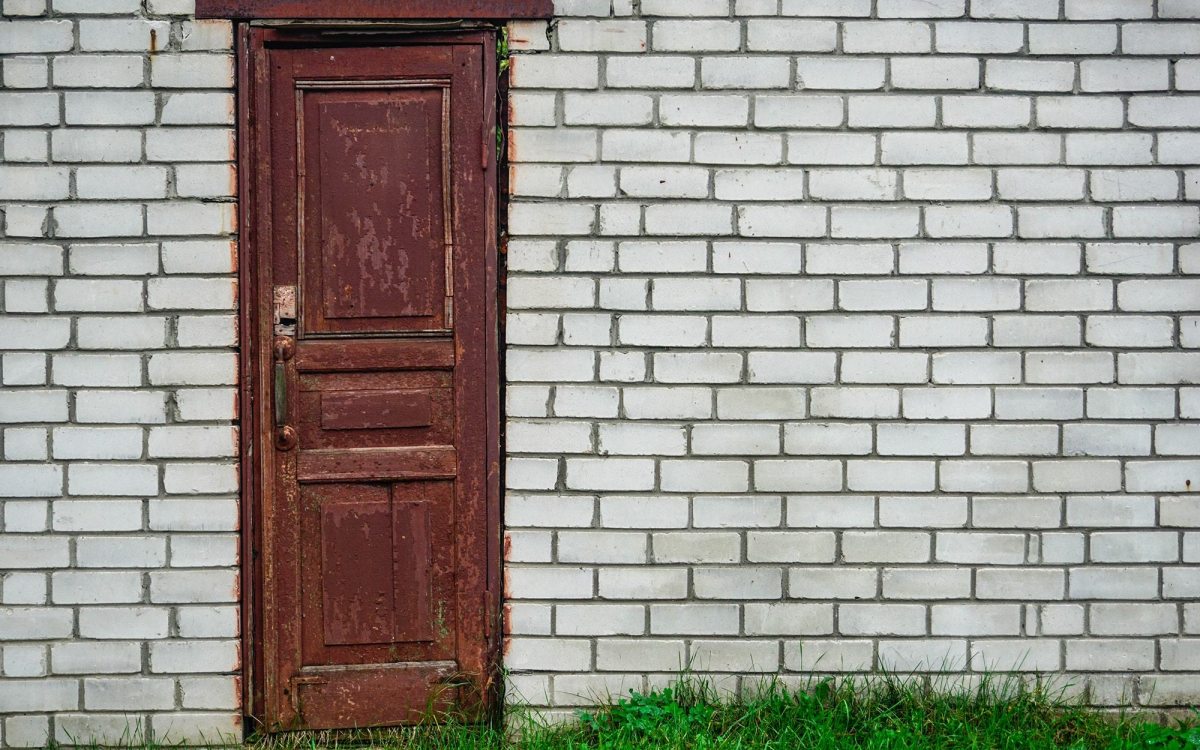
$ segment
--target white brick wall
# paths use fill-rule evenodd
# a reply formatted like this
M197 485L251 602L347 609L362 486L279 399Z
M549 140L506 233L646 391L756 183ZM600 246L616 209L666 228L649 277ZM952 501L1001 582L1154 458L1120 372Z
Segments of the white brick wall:
M858 672L879 668L1067 672L1102 705L1124 700L1154 709L1199 702L1200 580L1200 354L1200 96L1200 9L1187 2L928 0L643 0L639 3L559 0L555 25L514 24L510 132L507 508L511 699L564 710L607 693L657 685L685 663L734 687L746 674Z
M1200 503L1193 494L1200 464L1200 10L1185 0L1007 2L988 0L558 0L556 22L512 25L507 388L507 660L514 700L564 710L606 694L658 685L685 664L735 690L747 675L988 668L1071 673L1096 701L1164 708L1200 701ZM192 20L189 0L0 0L0 272L4 313L0 328L0 744L11 747L142 734L165 742L240 732L234 326L231 36L228 24Z
M60 0L4 0L0 32L0 162L0 259L4 312L0 322L0 419L4 462L0 466L0 745L16 747L145 736L168 742L241 733L236 487L233 483L235 373L232 162L232 56L229 24L191 21L189 3Z

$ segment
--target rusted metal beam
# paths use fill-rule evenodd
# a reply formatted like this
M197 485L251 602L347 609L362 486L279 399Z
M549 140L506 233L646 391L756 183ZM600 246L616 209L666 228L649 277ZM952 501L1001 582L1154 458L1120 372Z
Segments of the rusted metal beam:
M550 18L553 14L553 0L196 0L196 17L248 20L261 19L336 20L466 19L517 19Z

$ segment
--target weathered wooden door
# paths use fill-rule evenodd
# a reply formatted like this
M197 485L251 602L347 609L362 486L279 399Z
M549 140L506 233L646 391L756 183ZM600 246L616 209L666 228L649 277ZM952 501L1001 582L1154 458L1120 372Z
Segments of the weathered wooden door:
M496 363L494 40L489 32L423 37L334 32L301 34L254 28L245 70L252 97L244 129L252 135L242 162L250 212L243 222L253 254L247 275L257 314L250 317L257 442L259 608L261 716L268 729L351 727L413 722L431 710L454 708L476 713L486 699L494 629L498 417Z

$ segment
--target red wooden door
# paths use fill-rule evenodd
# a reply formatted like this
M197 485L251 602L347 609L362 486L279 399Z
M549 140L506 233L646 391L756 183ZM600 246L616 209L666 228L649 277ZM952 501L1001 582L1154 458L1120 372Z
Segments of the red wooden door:
M248 125L251 135L248 233L255 252L250 273L258 316L253 322L259 426L258 530L260 553L261 717L268 729L349 727L409 723L436 709L479 710L488 694L496 550L497 434L493 37L485 32L441 37L308 36L256 29L250 34L253 102Z

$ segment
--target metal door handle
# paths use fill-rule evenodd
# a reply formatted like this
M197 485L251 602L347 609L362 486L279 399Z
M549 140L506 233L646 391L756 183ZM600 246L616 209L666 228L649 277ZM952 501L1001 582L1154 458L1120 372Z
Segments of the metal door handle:
M291 337L281 336L274 340L274 370L273 405L276 449L287 451L296 446L298 435L291 424L290 403L288 388L288 370L286 362L294 355L295 345Z
M287 379L286 364L281 361L277 361L274 366L274 422L277 429L285 426L290 422L289 403L287 388Z

